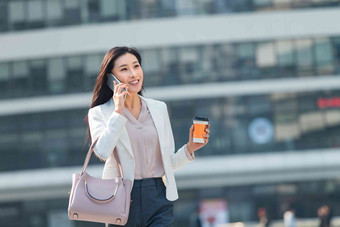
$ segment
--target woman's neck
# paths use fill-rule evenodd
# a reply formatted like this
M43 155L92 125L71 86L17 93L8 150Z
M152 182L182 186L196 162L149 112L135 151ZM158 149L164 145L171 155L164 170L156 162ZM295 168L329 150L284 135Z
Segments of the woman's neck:
M140 108L141 104L141 100L139 99L141 99L137 93L133 93L135 94L131 94L131 96L127 95L126 98L124 105L127 109L132 110L135 108Z

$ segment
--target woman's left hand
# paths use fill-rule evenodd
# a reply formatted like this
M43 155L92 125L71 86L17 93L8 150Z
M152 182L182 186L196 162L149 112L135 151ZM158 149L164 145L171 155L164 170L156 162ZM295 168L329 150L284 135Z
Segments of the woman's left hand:
M190 154L192 154L197 150L203 147L207 144L209 140L210 125L211 124L207 125L206 130L205 128L206 134L202 136L205 136L204 143L194 143L193 140L193 135L194 125L192 125L189 131L189 141L186 145L187 148Z

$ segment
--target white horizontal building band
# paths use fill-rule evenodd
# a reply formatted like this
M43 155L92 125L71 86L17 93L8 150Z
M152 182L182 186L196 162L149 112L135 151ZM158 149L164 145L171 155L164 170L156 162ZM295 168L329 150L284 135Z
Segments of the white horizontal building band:
M0 39L0 61L10 61L22 59L30 59L57 56L104 52L114 46L121 45L134 46L140 48L152 48L174 46L195 45L225 42L280 39L289 38L328 36L340 35L340 27L336 21L340 21L340 8L329 8L307 9L286 11L241 13L225 15L215 15L187 17L161 18L147 20L106 23L73 26L62 28L54 28L1 34Z
M147 97L165 101L188 100L214 98L233 96L254 95L280 93L319 91L340 89L340 75L331 76L312 77L264 80L243 81L233 82L223 82L185 85L164 87L146 88L145 95ZM36 97L32 98L8 99L0 101L0 116L51 111L85 108L89 108L92 97L92 93L83 93L81 94L69 94L53 96Z
M339 149L320 149L320 150L277 152L257 154L249 154L230 156L215 156L202 158L198 158L192 163L187 165L180 170L176 172L177 186L181 189L194 189L214 187L250 185L255 184L279 183L299 181L300 182L333 179L338 179L340 175L340 162ZM77 167L59 168L6 172L0 173L0 201L9 201L39 199L66 198L67 194L71 187L71 178L73 173L80 173L82 166ZM93 176L100 177L102 171L103 165L97 165L88 167L88 173Z

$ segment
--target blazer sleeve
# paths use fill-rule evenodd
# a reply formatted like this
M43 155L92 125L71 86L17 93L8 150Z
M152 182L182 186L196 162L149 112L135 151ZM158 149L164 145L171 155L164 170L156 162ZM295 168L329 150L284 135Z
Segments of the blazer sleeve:
M186 145L184 145L180 148L178 149L176 153L175 152L175 144L172 129L166 104L164 102L165 114L165 123L166 129L168 132L168 143L171 154L171 156L170 154L172 168L175 170L177 170L184 166L186 164L194 160L194 154L192 154L192 158L190 157L188 157L187 152Z
M99 138L98 141L94 147L94 151L99 158L105 161L109 158L117 144L119 138L127 121L123 116L115 112L114 111L106 122L102 117L101 110L95 107L90 109L89 110L88 115L88 119L90 131L90 134L92 142Z

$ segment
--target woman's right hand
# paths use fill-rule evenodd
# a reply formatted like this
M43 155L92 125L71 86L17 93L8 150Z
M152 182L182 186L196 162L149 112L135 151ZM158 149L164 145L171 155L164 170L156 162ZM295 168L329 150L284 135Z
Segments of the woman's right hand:
M127 90L128 88L126 84L121 83L117 85L116 84L115 80L113 83L114 87L113 102L114 100L115 108L115 112L122 114L123 111L125 107L124 108L125 97L126 95L130 95L128 91ZM122 91L125 87L126 91Z

